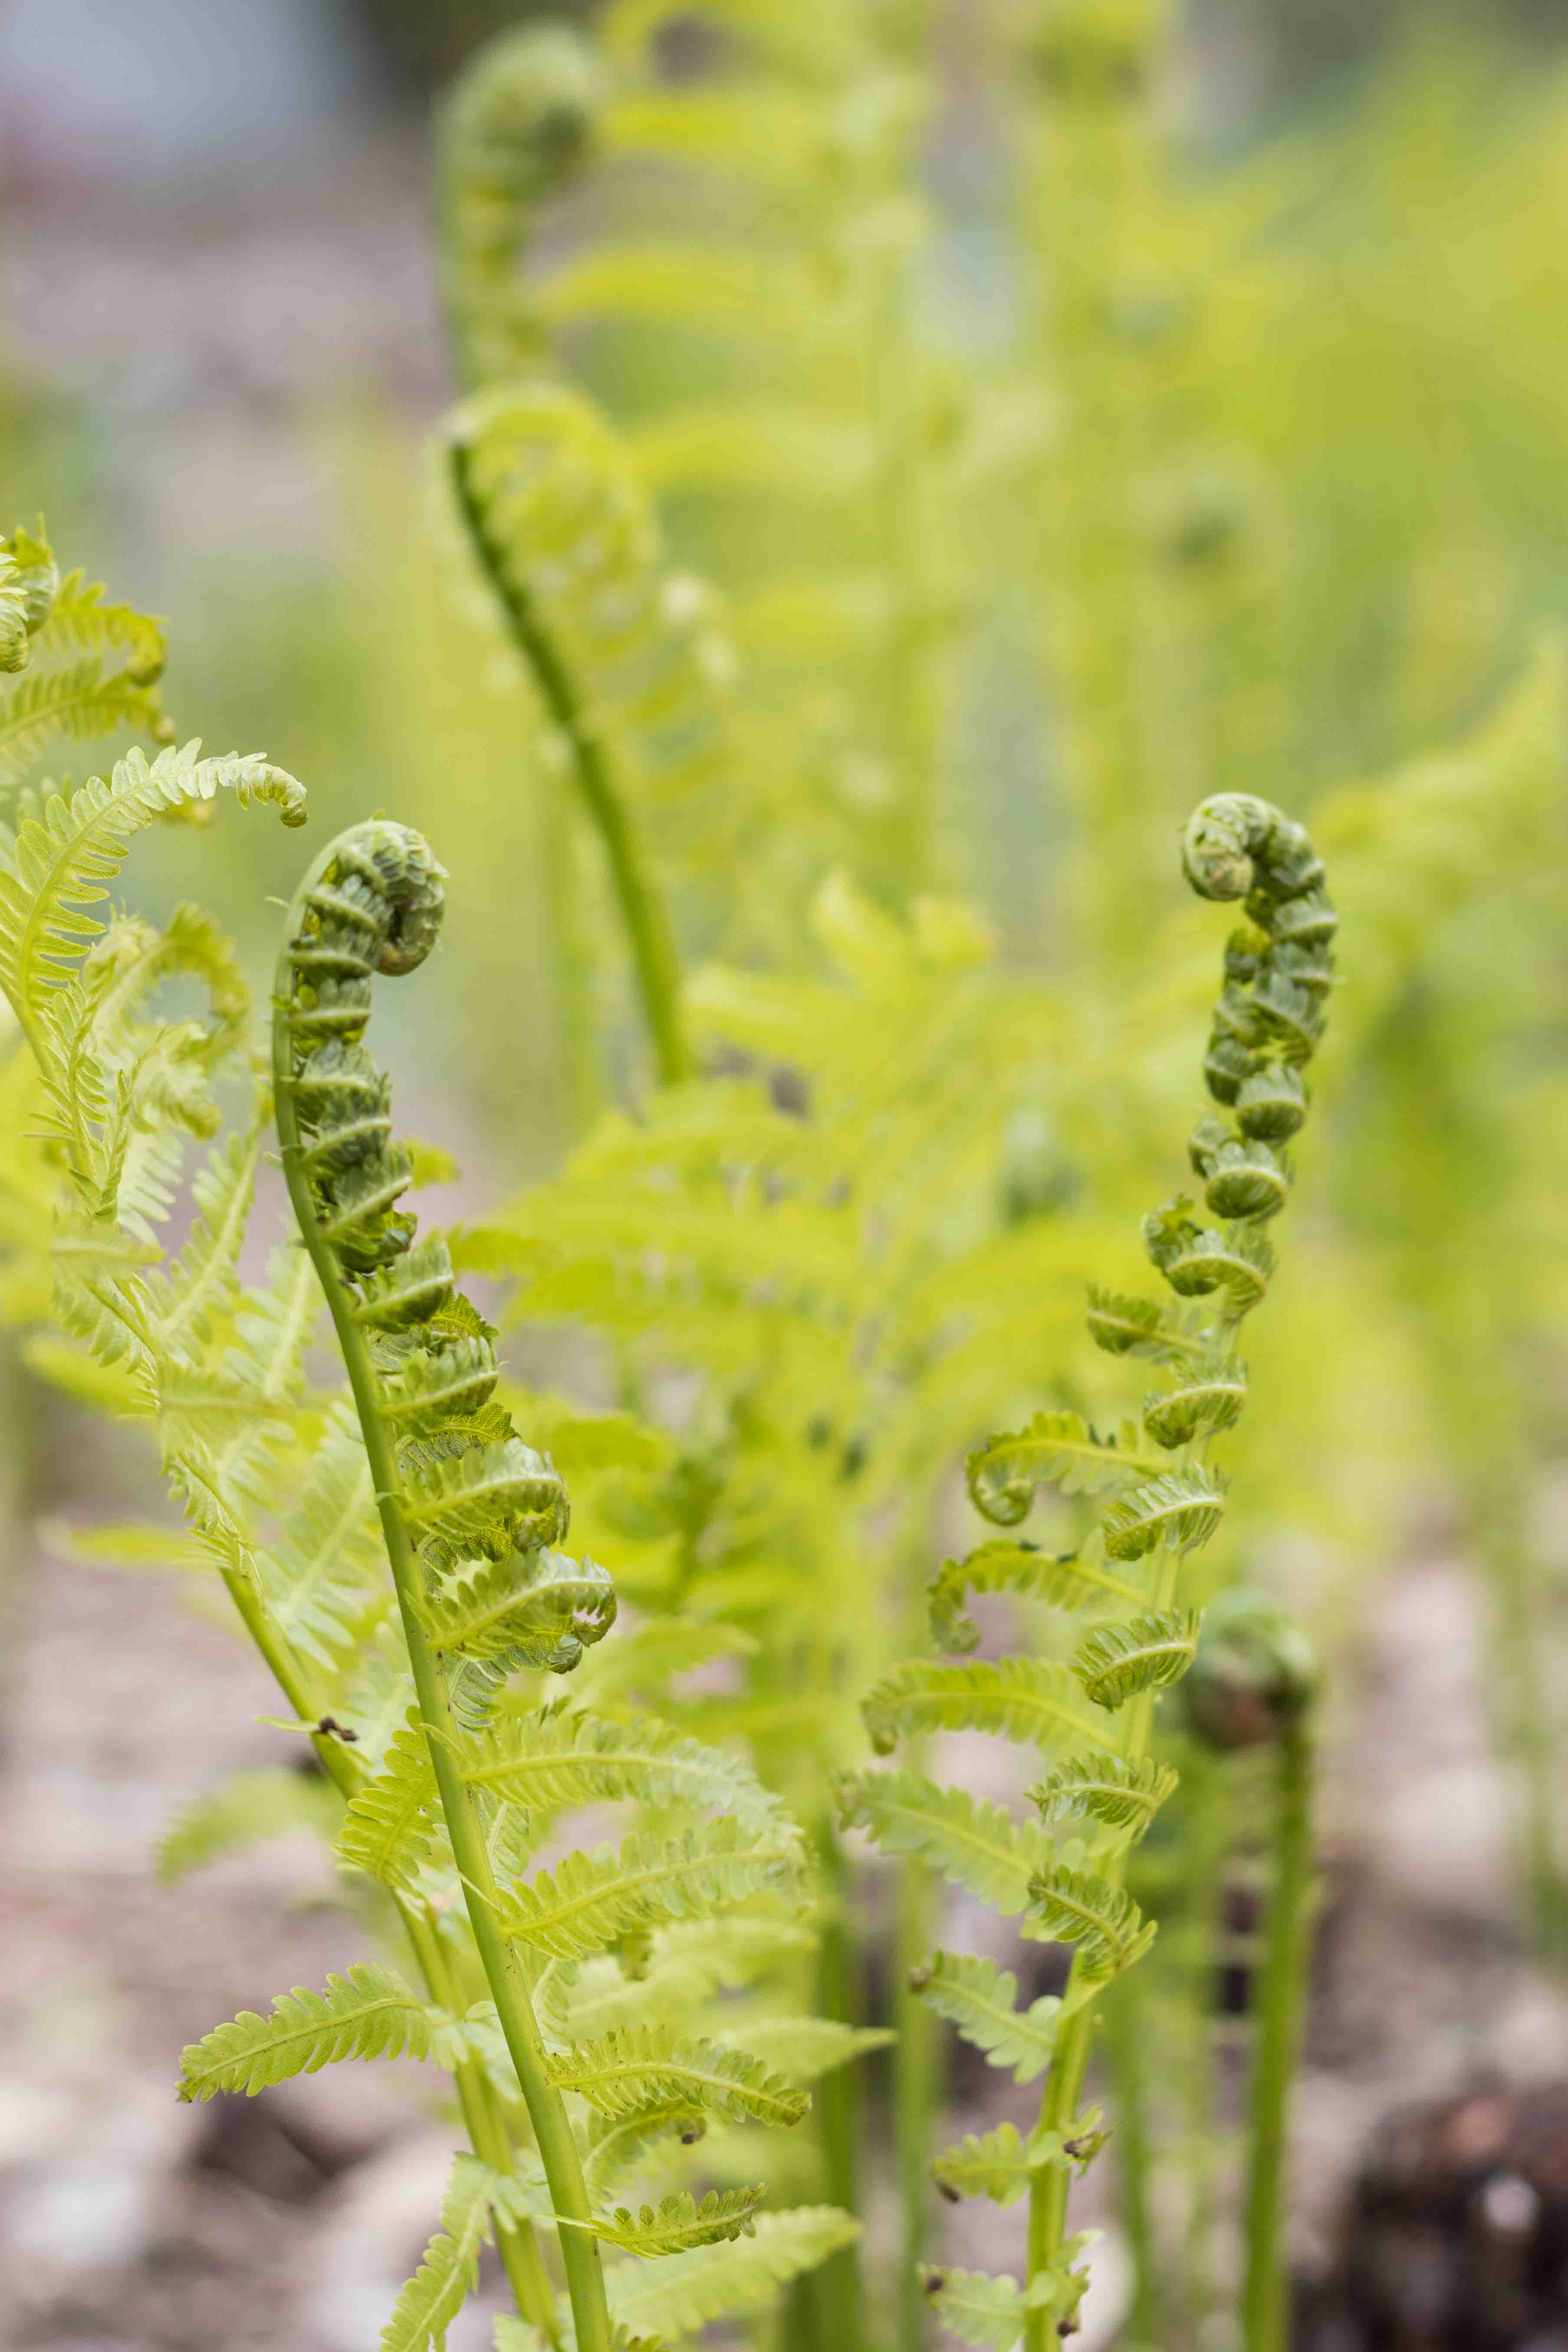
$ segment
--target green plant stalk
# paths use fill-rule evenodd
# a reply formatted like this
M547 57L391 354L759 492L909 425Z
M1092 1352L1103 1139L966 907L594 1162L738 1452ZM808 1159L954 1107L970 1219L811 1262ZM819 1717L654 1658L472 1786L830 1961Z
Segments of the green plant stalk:
M902 2223L900 2325L900 2352L920 2352L929 2335L930 2313L919 2273L928 2244L931 2190L931 2121L937 2088L935 2038L931 2015L911 1988L911 1972L930 1951L933 1938L932 1875L916 1857L904 1857L900 1870L895 1929L895 2022L899 2038L893 2053L894 2136ZM911 1769L921 1769L918 1753L911 1755Z
M574 810L564 795L549 793L540 812L554 950L554 982L558 1003L563 1089L569 1137L575 1142L590 1129L600 1109L601 1089L595 1035L595 974L583 901L582 878L578 870Z
M826 1818L818 1832L818 1853L826 1884L826 1910L817 1966L817 2012L826 2017L856 2023L858 2008L855 1980L855 1955L846 1916L849 1894L844 1853ZM826 2200L850 2212L858 2211L858 2147L860 2116L857 2071L852 2065L831 2072L817 2084L816 2100ZM857 2251L851 2246L828 2258L807 2279L815 2321L814 2346L840 2345L861 2347L867 2340L863 2289Z
M1065 2135L1078 2115L1098 2016L1092 1999L1073 2010L1056 2045L1041 2104L1040 2128ZM1065 2245L1070 2169L1066 2163L1053 2163L1036 2175L1030 2189L1027 2229L1026 2282L1057 2262ZM1149 1751L1155 1693L1150 1689L1127 1702L1122 1753L1130 1763L1139 1763ZM1168 1547L1162 1555L1161 1570L1149 1603L1155 1612L1171 1609L1177 1592L1183 1556L1182 1550ZM1024 2352L1059 2352L1055 2323L1047 2311L1027 2314L1023 2339ZM1102 1871L1109 1885L1120 1886L1125 1874L1127 1848L1107 1856ZM1080 1978L1079 1954L1076 1948L1066 1995L1070 2001ZM1194 1462L1201 1462L1207 1448L1194 1449Z
M579 793L601 841L633 957L644 1013L662 1084L674 1086L690 1074L691 1063L681 1015L679 967L668 908L647 873L644 855L626 813L605 747L588 713L578 702L571 677L526 593L502 578L489 561L469 488L463 451L456 446L451 453L454 490L474 551L507 616L514 639L535 680L551 719L567 746Z
M1289 2291L1279 2243L1289 2095L1300 2046L1312 1897L1311 1825L1314 1738L1310 1707L1298 1710L1281 1727L1278 1750L1276 1874L1258 2004L1258 2032L1252 2091L1249 2164L1245 2221L1246 2263L1243 2298L1246 2352L1287 2352Z
M497 2247L519 2312L554 2345L559 2342L555 2296L532 2226L526 2219L505 2218L497 2226ZM318 1715L306 1674L288 1644L279 1640L251 1582L237 1570L224 1569L224 1581L240 1616L289 1706L305 1722ZM479 2063L470 2056L454 2067L454 2079L464 2125L475 2154L493 2170L508 2176L514 2170L510 2138L493 2090ZM433 1925L397 1906L417 1967L431 1999L452 2012L457 2010L450 1979ZM345 1799L352 1798L363 1778L360 1767L335 1736L313 1731L310 1741L324 1771Z
M1187 2044L1183 2070L1182 2161L1188 2196L1179 2273L1184 2319L1190 2329L1197 2330L1209 2313L1214 2296L1214 2242L1221 2153L1216 2133L1215 2034L1212 2010L1217 1969L1215 1934L1221 1916L1228 1828L1223 1778L1211 1765L1205 1770L1189 1819L1185 1875L1192 1914L1191 1948L1181 1956L1192 1989L1185 2004Z
M301 1164L288 1012L290 1000L289 945L300 924L306 892L319 878L324 858L310 868L289 909L275 975L272 1044L275 1105L285 1180L300 1232L322 1285L360 1422L414 1677L420 1718L479 1958L536 2138L554 2210L562 2222L561 2247L579 2352L612 2352L612 2334L598 2242L588 2227L592 2212L563 2096L549 2082L529 1994L515 1959L495 1923L495 1890L485 1838L457 1767L454 1727L438 1661L426 1639L418 1613L419 1571L403 1512L395 1454L380 1412L374 1370L331 1252L321 1234Z
M1126 2324L1130 2336L1143 2344L1158 2340L1161 2325L1161 2295L1151 2200L1152 2158L1149 2126L1143 1978L1133 1969L1117 1986L1106 2010L1108 2049L1115 2068L1119 2196L1118 2211L1133 2262L1133 2295Z

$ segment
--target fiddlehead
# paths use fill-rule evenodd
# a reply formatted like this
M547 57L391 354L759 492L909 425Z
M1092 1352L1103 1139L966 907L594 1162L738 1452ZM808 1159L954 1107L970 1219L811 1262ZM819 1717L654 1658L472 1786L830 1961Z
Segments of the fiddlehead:
M437 130L437 205L446 306L460 378L468 389L515 377L542 358L547 333L518 280L537 207L570 182L587 159L602 96L600 69L591 48L568 25L544 24L516 27L486 45L459 79L440 112Z
M1021 1923L1026 1937L1070 1941L1075 1954L1067 1993L1050 2022L1047 2081L1037 2130L1021 2151L996 2149L994 2168L952 2151L937 2164L939 2179L984 2194L1029 2194L1028 2263L1024 2285L963 2272L931 2272L927 2284L945 2324L971 2343L990 2343L1005 2321L1039 2352L1072 2320L1085 2281L1065 2228L1069 2179L1093 2148L1092 2119L1078 2116L1098 1993L1140 1957L1155 1933L1123 1886L1128 1853L1175 1783L1148 1755L1155 1697L1192 1668L1201 1619L1179 1596L1184 1559L1212 1536L1225 1512L1225 1484L1206 1462L1215 1437L1236 1423L1246 1392L1237 1328L1264 1295L1274 1261L1262 1230L1281 1206L1292 1176L1284 1141L1300 1127L1308 1103L1300 1074L1323 1032L1335 922L1320 860L1303 829L1251 796L1222 794L1202 803L1186 827L1182 860L1188 883L1204 898L1244 901L1247 925L1230 939L1204 1069L1215 1110L1198 1121L1189 1150L1205 1206L1182 1194L1144 1220L1145 1251L1177 1297L1173 1305L1092 1291L1089 1331L1110 1354L1150 1359L1165 1375L1137 1419L1102 1435L1072 1412L1039 1412L1026 1427L991 1438L969 1460L970 1498L994 1525L1020 1527L1037 1486L1100 1497L1097 1522L1072 1559L1055 1559L1023 1540L984 1543L967 1562L947 1562L932 1586L932 1630L950 1645L974 1646L963 1605L965 1590L1011 1590L1100 1616L1063 1668L1013 1658L955 1668L917 1662L896 1670L865 1702L877 1748L888 1753L899 1734L963 1725L1031 1740L1049 1767L1031 1794L1046 1826L1026 1823L913 1773L860 1774L846 1789L846 1809L892 1853L922 1856ZM938 1955L921 1984L947 1983L956 1964ZM1054 1844L1050 1825L1066 1821L1074 1833Z
M569 1518L564 1486L549 1459L524 1444L497 1397L491 1331L458 1290L444 1244L415 1242L415 1221L398 1203L412 1174L407 1151L393 1138L388 1084L363 1046L375 974L414 971L434 943L442 913L442 872L417 835L377 822L343 835L317 859L294 899L273 998L273 1076L286 1178L304 1241L326 1295L354 1400L417 1696L416 1723L392 1738L381 1772L352 1802L340 1849L405 1896L448 1853L483 1971L536 2137L562 2244L578 2352L607 2352L611 2338L599 2241L644 2258L698 2250L752 2231L752 2194L702 2204L676 2197L645 2227L593 2209L587 2154L569 2125L563 2094L583 2096L597 2115L637 2117L642 2139L700 2130L703 2112L795 2122L808 2102L755 2056L667 2028L576 2033L570 1996L575 1967L609 1949L642 1955L657 1930L760 1901L798 1900L801 1843L780 1807L736 1761L653 1726L563 1719L556 1709L491 1724L494 1689L515 1668L568 1672L614 1622L615 1591L602 1570L555 1551ZM543 1822L563 1804L618 1797L723 1815L668 1837L642 1833L517 1881L537 1805ZM824 2217L805 2262L842 2242L838 2217ZM528 1986L549 1976L555 1971L543 2032Z

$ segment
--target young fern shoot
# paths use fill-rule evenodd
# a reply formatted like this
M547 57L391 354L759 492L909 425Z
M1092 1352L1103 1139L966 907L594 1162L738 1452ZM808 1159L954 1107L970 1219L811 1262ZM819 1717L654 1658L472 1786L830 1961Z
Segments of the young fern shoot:
M389 1083L362 1046L375 972L408 973L426 957L440 928L443 874L417 834L378 821L343 834L315 860L295 897L275 979L272 1043L277 1120L289 1197L333 1322L366 1454L416 1699L378 1778L355 1794L340 1850L396 1887L416 1884L431 1848L448 1853L499 2030L539 2150L543 2201L475 2166L452 2192L474 2231L517 2200L558 2230L576 2352L610 2352L616 2336L599 2248L605 2241L634 2258L693 2257L674 2287L675 2303L701 2290L710 2250L756 2233L760 2187L673 2194L656 2209L596 2210L590 2186L622 2172L654 2141L700 2137L705 2118L794 2125L810 2102L746 2049L654 2022L573 2038L571 1989L576 1965L609 1951L636 1977L661 1926L798 1902L804 1852L792 1822L741 1762L646 1721L626 1724L544 1707L496 1719L499 1687L518 1670L569 1671L614 1621L615 1592L604 1570L559 1553L570 1510L552 1463L523 1444L494 1394L499 1375L489 1328L457 1287L445 1243L416 1244L416 1220L395 1205L413 1176L409 1151L393 1139ZM521 1879L517 1869L550 1814L574 1802L629 1798L685 1816L677 1835L641 1833ZM809 2212L767 2216L772 2232L729 2264L728 2292L765 2289L843 2243L847 2217ZM565 2105L573 2094L595 2121L581 2138ZM533 2309L533 2340L563 2341L560 2329Z
M1025 1428L991 1437L968 1461L969 1494L982 1514L1002 1528L1020 1528L1038 1486L1103 1497L1096 1527L1075 1554L1053 1556L1018 1534L992 1539L940 1570L930 1589L933 1637L950 1653L974 1649L980 1637L964 1607L969 1591L1008 1591L1094 1616L1068 1664L1026 1656L951 1664L914 1661L892 1670L864 1702L874 1747L889 1754L901 1736L957 1727L988 1731L1037 1747L1047 1768L1029 1794L1040 1818L1019 1824L1003 1809L911 1772L860 1773L845 1785L844 1811L889 1853L921 1857L1021 1925L1023 1936L1074 1947L1066 1993L1014 2011L1014 1982L987 1960L940 1953L917 1972L917 1990L969 2040L1025 2080L1045 2077L1038 2125L1026 2140L1007 2125L940 2156L934 2174L945 2195L1029 2204L1025 2280L931 2267L924 2284L944 2327L987 2352L1044 2352L1071 2323L1086 2285L1081 2241L1066 2234L1069 2181L1097 2153L1102 2136L1080 2105L1099 1993L1144 1953L1155 1931L1124 1888L1127 1856L1176 1782L1151 1748L1154 1700L1192 1665L1201 1621L1181 1591L1184 1559L1216 1530L1226 1507L1226 1485L1208 1461L1213 1440L1236 1423L1247 1393L1237 1327L1266 1293L1275 1259L1264 1228L1284 1203L1292 1176L1284 1146L1302 1124L1308 1102L1300 1074L1323 1033L1336 917L1322 887L1323 866L1303 829L1251 795L1223 794L1204 802L1186 826L1183 856L1187 881L1205 898L1244 901L1248 923L1230 939L1204 1069L1215 1110L1198 1121L1189 1150L1211 1223L1183 1193L1144 1220L1144 1247L1178 1303L1089 1291L1090 1335L1109 1353L1151 1359L1166 1376L1136 1417L1102 1434L1072 1412L1039 1412Z

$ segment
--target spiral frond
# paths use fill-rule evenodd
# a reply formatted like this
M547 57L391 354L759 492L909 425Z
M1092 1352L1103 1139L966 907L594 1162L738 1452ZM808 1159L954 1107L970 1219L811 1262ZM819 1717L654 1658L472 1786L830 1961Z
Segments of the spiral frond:
M592 49L573 26L534 23L504 32L480 48L458 78L441 108L437 124L437 189L446 300L463 380L470 388L510 378L538 362L547 338L539 315L521 285L521 274L538 209L572 182L589 158L603 97L602 71Z

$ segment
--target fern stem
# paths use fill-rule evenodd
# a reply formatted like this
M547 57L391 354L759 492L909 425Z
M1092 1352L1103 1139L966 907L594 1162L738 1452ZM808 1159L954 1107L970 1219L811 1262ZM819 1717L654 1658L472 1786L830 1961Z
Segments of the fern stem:
M1288 2100L1300 2045L1311 1904L1311 1806L1313 1778L1313 1731L1310 1709L1305 1709L1281 1727L1278 1749L1276 1874L1258 2011L1258 2036L1253 2083L1248 2178L1246 2210L1245 2338L1247 2352L1285 2352L1288 2337L1287 2280L1279 2245Z
M497 2222L498 2247L520 2314L545 2334L552 2346L558 2342L555 2298L531 2222L508 2219ZM253 1585L243 1575L226 1568L223 1580L237 1612L289 1705L303 1721L318 1713L308 1675L288 1643L279 1636ZM469 2057L454 2067L454 2078L466 2129L475 2154L494 2170L508 2175L514 2169L510 2136L481 2065ZM432 1925L398 1906L416 1966L431 2000L455 2011L450 1979ZM310 1740L321 1767L343 1797L352 1797L363 1777L359 1765L334 1735L312 1732Z
M469 481L466 451L456 444L450 452L455 495L476 555L510 623L512 635L537 684L547 710L567 746L578 789L602 844L635 963L642 1005L662 1084L674 1085L689 1076L691 1065L680 1012L679 961L667 906L649 877L604 743L548 631L527 592L493 563Z
M818 1856L828 1888L817 1969L817 2009L820 2015L852 2024L859 2021L852 1943L846 1916L849 1892L844 1853L829 1822L824 1819L817 1836ZM858 2211L858 2148L859 2113L857 2069L847 2066L827 2074L817 2085L816 2101L824 2160L824 2187L827 2201L849 2212ZM867 2340L863 2294L857 2249L851 2245L826 2258L807 2282L816 2321L815 2345L863 2346Z
M1133 2294L1127 2322L1128 2334L1138 2342L1157 2342L1161 2326L1161 2303L1151 2195L1152 2168L1148 2110L1147 2020L1142 1976L1134 1969L1117 1984L1107 2007L1108 2052L1115 2070L1120 2218L1129 2243L1133 2267Z
M533 2229L527 2220L497 2214L496 2246L519 2312L542 2333L552 2348L561 2345L555 2295ZM470 2056L457 2063L454 2077L465 2126L475 2154L495 2173L510 2177L514 2169L512 2143L492 2086L480 2063ZM453 2014L458 2007L452 1975L430 1922L405 1916L408 1932L432 1996Z
M586 2223L592 2212L562 2095L549 2083L530 1997L514 1957L496 1926L494 1885L486 1842L456 1764L454 1727L438 1661L426 1642L418 1614L418 1569L404 1514L394 1447L380 1412L374 1371L363 1332L355 1323L331 1249L322 1235L302 1165L289 1026L290 948L303 919L307 890L319 881L333 855L334 844L310 866L291 906L275 975L272 1044L275 1105L285 1180L300 1230L322 1285L361 1426L415 1683L420 1717L479 1956L535 2135L554 2210L564 2220ZM589 2230L576 2227L560 2234L579 2352L611 2352L611 2330L598 2243Z
M1098 2017L1092 1998L1072 2011L1055 2048L1042 2101L1040 2122L1043 2130L1066 2134L1079 2111ZM1028 2282L1058 2263L1066 2242L1070 2167L1058 2161L1036 2175L1029 2192L1026 2277ZM1121 1753L1130 1764L1141 1762L1149 1750L1155 1692L1148 1688L1128 1701L1124 1713L1125 1732ZM1169 1546L1161 1555L1160 1569L1150 1597L1154 1612L1169 1611L1176 1596L1184 1554L1180 1549ZM1056 2324L1047 2311L1026 2314L1023 2341L1024 2352L1058 2352ZM1102 1873L1108 1884L1120 1889L1125 1876L1127 1848L1107 1856ZM1080 1975L1081 1946L1075 1949L1066 1997L1070 2005ZM1194 1460L1201 1463L1207 1448L1194 1448Z
M931 2197L931 2118L936 2096L935 2036L931 2013L913 1990L912 1975L931 1948L933 1937L932 1875L916 1856L904 1857L899 1875L895 1927L895 2023L899 2033L893 2054L894 2134L901 2215L901 2273L900 2334L900 2352L921 2352L930 2329L928 2301L921 2282L921 2266L927 2251Z

